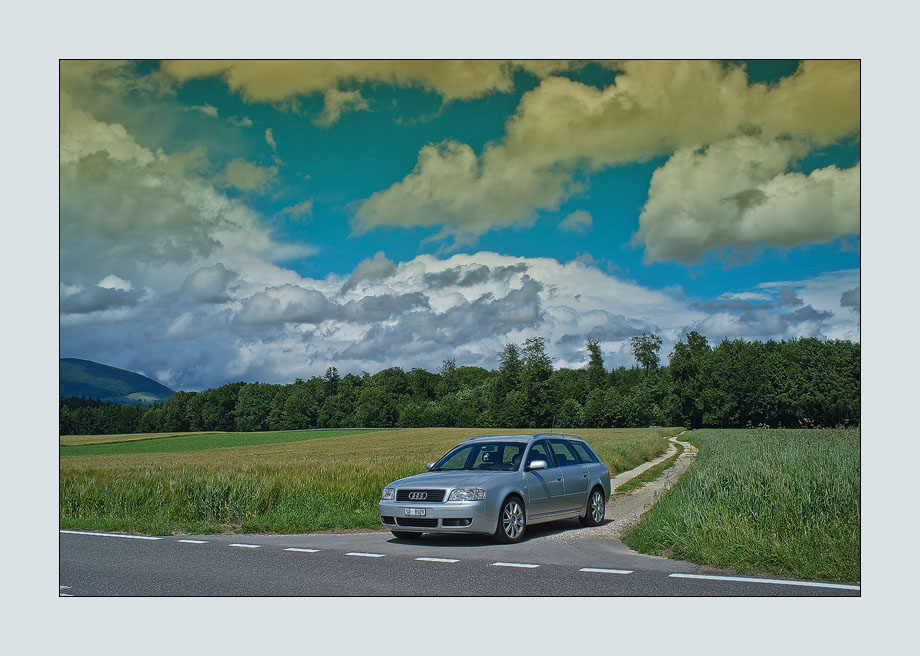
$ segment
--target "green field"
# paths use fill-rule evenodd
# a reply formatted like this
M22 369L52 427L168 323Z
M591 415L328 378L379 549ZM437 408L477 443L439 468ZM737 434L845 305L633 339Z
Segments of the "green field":
M860 580L860 438L858 430L704 430L691 433L690 441L700 449L695 463L622 540L636 550L734 570L746 574L767 573L804 579L855 582Z
M424 471L424 463L437 459L452 447L477 433L494 432L525 434L534 430L495 430L441 428L373 431L358 429L301 432L299 441L287 440L292 432L178 436L166 435L147 440L114 441L101 446L132 450L128 452L75 455L60 458L60 523L62 528L129 531L152 534L209 533L224 531L296 533L335 529L380 528L376 507L382 488L392 480ZM665 429L586 429L579 431L609 466L612 475L632 468L665 452L668 436L679 434L680 428ZM218 437L231 440L256 437L274 441L190 450L153 451L145 446L160 443L180 447L203 438L202 445ZM64 450L90 448L86 446L63 446Z
M206 450L211 449L305 441L320 438L334 437L372 432L379 429L326 429L251 433L207 433L188 435L173 435L128 439L121 441L108 441L104 443L79 445L60 445L60 457L94 455L108 455L142 453L163 453Z

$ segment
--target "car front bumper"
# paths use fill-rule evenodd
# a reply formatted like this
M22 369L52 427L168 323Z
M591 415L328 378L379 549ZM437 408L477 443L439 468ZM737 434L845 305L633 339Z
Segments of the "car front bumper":
M475 533L490 534L495 532L497 524L497 515L489 512L486 501L477 501L430 503L421 503L386 501L379 501L378 508L381 521L387 529L412 532L463 533ZM425 517L407 516L406 509L425 509Z

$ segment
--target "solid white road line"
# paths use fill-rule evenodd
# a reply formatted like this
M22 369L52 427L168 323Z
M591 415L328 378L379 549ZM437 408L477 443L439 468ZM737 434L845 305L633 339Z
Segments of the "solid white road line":
M315 553L320 551L316 549L302 548L297 548L291 547L293 548L284 548L285 551L297 552L310 553Z
M91 532L64 530L60 530L60 533L83 535L106 537L110 537L145 540L161 540L161 537L144 536L138 535L118 534Z
M348 556L365 557L375 558L384 557L386 554L369 553L359 552L349 552L344 555Z
M578 571L595 573L618 574L630 574L634 572L631 570L608 569L600 568L594 568L586 567L581 569Z
M541 566L537 564L514 563L505 562L497 562L490 564L493 566L507 567L526 568L537 568Z
M71 586L68 586L60 585L60 589L62 590L67 589L71 589Z
M203 540L184 539L180 539L176 542L191 544L204 544L208 542Z
M783 580L739 577L727 576L703 575L671 573L668 577L678 578L682 578L744 582L813 587L852 590L860 591L860 585L854 585L801 581Z
M253 549L262 547L259 545L239 543L233 543L228 545L230 547L248 548Z
M74 595L72 594L63 593L59 593L59 596L66 597L74 597Z
M432 557L419 557L414 560L420 561L431 562L454 563L459 562L459 559L442 558Z

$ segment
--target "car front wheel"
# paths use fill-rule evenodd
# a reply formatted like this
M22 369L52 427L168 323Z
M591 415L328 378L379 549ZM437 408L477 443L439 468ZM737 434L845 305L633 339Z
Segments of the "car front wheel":
M580 518L580 521L583 526L596 526L602 523L605 516L605 500L604 493L599 487L595 487L592 491L587 504L585 515Z
M504 543L514 543L521 540L525 532L526 524L524 508L523 503L519 497L515 496L511 496L503 503L499 515L498 524L495 535L496 539Z

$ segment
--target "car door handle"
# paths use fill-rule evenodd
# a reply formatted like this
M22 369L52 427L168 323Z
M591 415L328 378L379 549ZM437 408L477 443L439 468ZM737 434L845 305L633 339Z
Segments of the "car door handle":
M564 478L560 477L556 479L557 482L561 482L563 479Z

